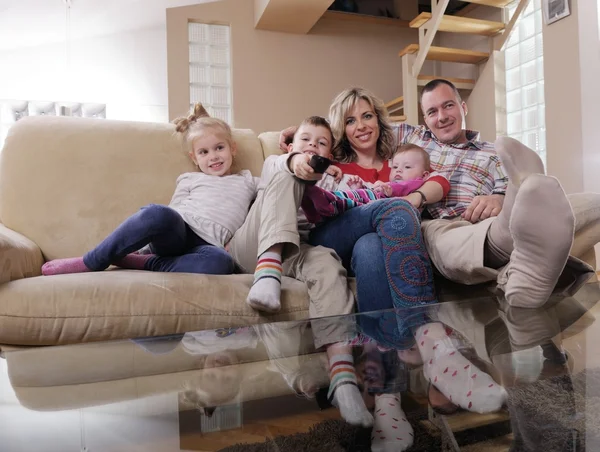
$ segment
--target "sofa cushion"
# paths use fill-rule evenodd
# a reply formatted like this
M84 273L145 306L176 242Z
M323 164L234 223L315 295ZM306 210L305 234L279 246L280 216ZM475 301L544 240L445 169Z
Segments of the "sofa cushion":
M282 288L282 309L278 314L264 315L250 308L244 301L252 283L253 275L235 275L221 276L178 273L162 273L126 270L27 278L0 285L0 343L22 345L52 345L161 335L285 320L308 319L308 299L306 285L296 280L284 277Z
M44 116L24 118L11 127L0 157L0 221L9 228L19 232L39 246L46 259L51 259L81 255L96 245L124 220L143 206L150 203L168 204L174 191L177 175L195 169L171 124L160 124ZM234 136L239 148L236 164L259 174L262 167L262 148L255 134L248 130L234 130Z

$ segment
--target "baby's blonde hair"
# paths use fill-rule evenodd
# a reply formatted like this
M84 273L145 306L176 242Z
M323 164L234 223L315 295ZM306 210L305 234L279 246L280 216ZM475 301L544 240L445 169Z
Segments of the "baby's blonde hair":
M194 139L198 137L205 129L210 128L215 130L223 134L230 145L234 142L230 126L225 122L219 119L210 117L208 113L201 103L196 103L187 116L179 117L172 121L175 125L176 132L182 134L186 146L191 150Z

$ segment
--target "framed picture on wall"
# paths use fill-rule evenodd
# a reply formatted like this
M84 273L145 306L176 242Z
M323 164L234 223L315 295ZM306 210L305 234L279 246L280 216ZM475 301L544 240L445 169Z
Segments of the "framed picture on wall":
M542 6L544 18L545 23L548 25L570 15L569 3L568 0L542 0Z

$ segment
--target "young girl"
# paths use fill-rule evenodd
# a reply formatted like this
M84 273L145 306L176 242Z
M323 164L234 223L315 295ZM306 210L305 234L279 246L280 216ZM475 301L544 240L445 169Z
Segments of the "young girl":
M197 104L189 117L175 119L176 131L185 135L193 148L188 154L200 171L182 174L177 180L177 185L169 206L150 204L131 216L95 248L82 257L52 260L42 267L43 275L50 275L105 270L111 263L126 268L154 271L187 272L209 274L231 274L234 269L234 261L223 247L243 223L251 202L255 198L258 186L258 179L253 177L247 169L232 175L231 168L237 150L229 125L217 119L209 118L201 105ZM129 254L149 244L153 254Z
M169 206L149 205L130 217L94 249L81 257L52 260L42 267L43 275L50 275L105 270L111 263L126 268L155 271L213 274L232 274L236 263L249 272L256 268L255 280L246 301L255 309L271 312L279 310L282 252L293 254L300 244L296 226L296 214L303 192L299 183L290 176L273 178L257 197L260 179L252 177L248 170L232 173L233 160L237 150L230 127L223 121L208 116L201 104L196 104L190 116L175 119L176 131L182 134L192 160L200 171L179 175L176 189ZM153 254L129 254L147 245Z

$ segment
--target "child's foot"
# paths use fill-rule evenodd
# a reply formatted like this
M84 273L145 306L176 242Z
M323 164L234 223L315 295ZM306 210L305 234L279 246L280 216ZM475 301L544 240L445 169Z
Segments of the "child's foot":
M342 418L352 425L361 425L367 427L372 425L373 421L373 417L369 412L358 388L358 384L353 362L353 357L349 354L334 355L330 359L330 385L328 394L328 398L340 411Z
M82 257L78 257L74 258L68 258L51 260L42 266L42 275L46 276L53 275L76 273L90 272L93 271L85 265Z
M374 422L371 439L371 452L397 452L404 451L413 444L414 436L412 427L406 418L400 404L400 394L382 394L375 397L375 403Z
M424 361L423 371L426 378L433 385L453 403L467 410L482 413L486 413L499 410L505 402L507 395L505 389L497 384L489 375L479 369L468 360L456 349L440 323L431 323L418 328L415 337Z
M148 260L156 256L152 254L143 254L131 253L119 260L114 262L114 266L115 265L122 268L128 269L145 270L145 265Z
M279 311L281 307L280 300L282 268L281 255L273 252L265 252L260 257L255 270L254 278L254 282L251 288L246 301L253 309L266 312L275 312Z

